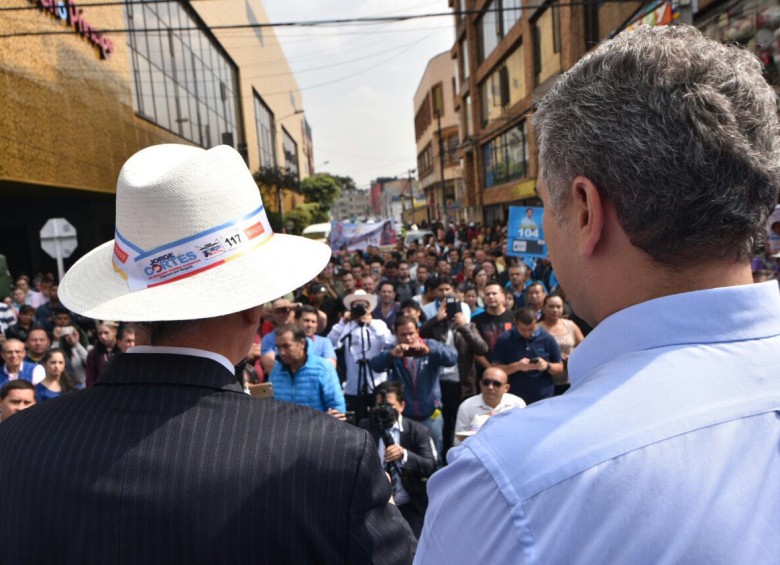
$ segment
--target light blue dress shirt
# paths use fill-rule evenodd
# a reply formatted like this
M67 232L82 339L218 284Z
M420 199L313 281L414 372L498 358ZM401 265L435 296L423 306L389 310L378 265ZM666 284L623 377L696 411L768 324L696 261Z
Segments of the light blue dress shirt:
M776 282L679 294L648 301L623 310L604 320L573 353L568 364L572 388L564 395L492 417L474 437L449 452L450 465L433 475L428 484L430 501L415 563L751 563L777 563L780 559L780 296Z

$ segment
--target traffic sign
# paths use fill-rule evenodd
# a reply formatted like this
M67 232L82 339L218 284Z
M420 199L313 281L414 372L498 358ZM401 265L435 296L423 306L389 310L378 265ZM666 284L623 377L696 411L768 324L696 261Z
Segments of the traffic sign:
M73 225L63 218L50 218L40 231L41 242L41 246L44 251L57 260L58 272L61 281L64 273L63 259L70 257L78 246L77 237L77 231Z

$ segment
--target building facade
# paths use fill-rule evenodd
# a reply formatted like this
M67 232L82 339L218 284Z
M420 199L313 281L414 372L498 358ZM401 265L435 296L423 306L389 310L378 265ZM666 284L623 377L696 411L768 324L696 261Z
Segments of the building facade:
M538 171L535 139L529 119L534 105L549 89L560 74L572 66L590 48L624 30L640 24L659 25L691 23L715 40L739 43L755 53L765 63L767 80L780 90L780 0L701 0L692 2L657 0L644 2L568 3L548 0L525 8L521 0L451 0L456 26L456 40L451 52L456 68L456 105L460 118L460 145L457 154L462 157L466 207L481 211L483 221L489 225L506 220L509 205L538 205L535 190Z
M0 201L4 212L0 228L0 252L7 255L12 272L53 271L54 262L40 250L38 232L48 217L66 217L78 230L79 246L65 266L101 242L112 238L116 176L125 160L141 148L158 143L185 143L208 148L224 143L238 149L253 172L264 166L287 167L306 177L312 161L310 131L304 119L300 92L272 28L257 25L269 22L260 0L226 0L106 3L95 0L8 0L0 11L0 82ZM289 195L288 207L296 203ZM271 209L278 203L265 202Z
M370 208L370 191L366 189L359 189L353 186L343 187L331 210L332 220L348 222L364 221L371 215Z
M415 120L415 136L417 152L417 169L419 182L428 204L426 220L455 221L472 217L477 211L463 206L465 196L460 159L457 150L460 143L458 105L455 99L455 81L454 68L448 51L431 58L417 88L414 98Z
M467 207L481 213L480 219L488 225L506 221L510 205L538 205L535 189L538 172L535 141L530 121L534 103L544 95L561 73L572 66L585 52L636 11L639 2L573 4L548 1L524 8L522 0L452 0L457 38L451 52L456 68L456 105L460 118L460 143L457 154L462 157L465 188L464 200Z

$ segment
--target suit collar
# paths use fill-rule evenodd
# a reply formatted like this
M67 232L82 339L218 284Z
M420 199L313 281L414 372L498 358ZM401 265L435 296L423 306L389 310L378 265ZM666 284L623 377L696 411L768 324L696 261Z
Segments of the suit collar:
M227 390L244 393L243 389L234 372L229 371L220 363L213 359L188 355L161 353L127 353L114 356L106 367L104 372L96 385L114 384L183 385L204 387L220 390Z

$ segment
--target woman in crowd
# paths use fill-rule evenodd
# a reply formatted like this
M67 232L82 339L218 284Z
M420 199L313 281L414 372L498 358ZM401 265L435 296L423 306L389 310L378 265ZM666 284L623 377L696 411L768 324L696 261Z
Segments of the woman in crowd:
M476 287L472 283L467 283L463 290L463 300L470 308L472 318L480 313L484 312L484 304L481 298L479 298Z
M73 377L79 388L83 388L86 383L86 378L88 351L80 342L79 335L75 327L69 327L62 332L59 341L59 345L69 362Z
M474 272L473 281L475 287L477 291L477 294L480 300L484 300L484 289L486 284L489 279L487 272L482 266L478 266Z
M45 370L45 378L35 386L36 399L39 403L59 396L77 389L78 388L73 378L66 370L66 366L65 353L60 349L55 348L48 351L42 360L42 364Z
M558 343L564 367L564 372L560 377L554 378L555 390L556 395L565 392L569 386L567 363L572 350L583 341L584 337L578 326L571 321L563 317L564 309L564 303L561 297L557 295L547 295L543 302L543 318L540 323L541 327L553 336Z
M498 276L498 269L495 261L491 259L487 259L482 262L481 266L484 268L487 274L488 280L496 279Z
M91 388L100 376L109 360L116 354L121 352L117 344L117 335L118 323L111 321L104 321L97 324L98 342L94 348L88 353L86 372L86 386Z

